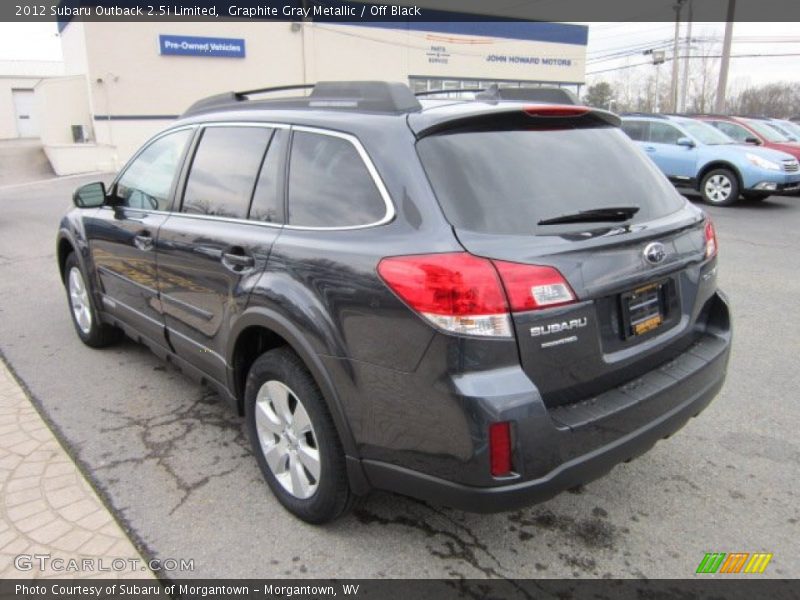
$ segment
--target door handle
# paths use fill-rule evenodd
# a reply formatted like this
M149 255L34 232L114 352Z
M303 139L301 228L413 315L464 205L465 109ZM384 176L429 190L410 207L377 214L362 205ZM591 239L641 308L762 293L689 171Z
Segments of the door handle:
M648 146L644 149L648 152L655 152L656 150L656 148L651 146Z
M230 269L239 271L251 268L255 265L255 258L244 253L243 249L239 248L234 248L223 253L221 257L221 262Z
M153 246L153 239L151 233L148 231L144 231L139 234L135 235L133 239L134 244L139 250L146 251L152 250Z

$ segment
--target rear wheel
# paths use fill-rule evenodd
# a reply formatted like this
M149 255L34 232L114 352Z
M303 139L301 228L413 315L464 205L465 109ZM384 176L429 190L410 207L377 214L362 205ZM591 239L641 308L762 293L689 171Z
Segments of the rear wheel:
M712 205L725 206L731 205L737 201L739 197L739 185L736 175L728 169L714 169L705 175L701 181L700 190L702 196L705 202Z
M74 253L70 253L65 262L65 285L73 323L77 334L86 345L97 348L107 346L119 340L123 334L120 330L110 325L101 322L91 302L92 291Z
M347 478L344 455L337 433L321 392L300 358L288 348L278 348L265 353L254 362L248 375L245 392L245 409L246 423L253 450L264 477L276 498L285 508L304 521L317 524L328 522L337 518L350 508L353 498Z

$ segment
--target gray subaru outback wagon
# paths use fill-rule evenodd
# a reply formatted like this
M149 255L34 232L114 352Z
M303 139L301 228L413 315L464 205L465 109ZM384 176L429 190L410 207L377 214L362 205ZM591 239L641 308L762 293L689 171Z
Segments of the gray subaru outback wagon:
M58 261L77 335L90 347L106 346L124 333L214 389L244 416L256 459L270 488L282 505L303 520L320 524L341 515L359 497L375 487L474 511L501 511L542 500L597 477L675 432L707 406L723 385L732 337L728 303L717 287L717 240L710 218L679 195L657 168L637 151L612 113L576 105L506 100L489 92L472 99L417 99L403 83L335 82L224 94L198 101L176 123L147 142L107 188L100 183L80 187L57 235ZM296 98L273 95L297 87Z

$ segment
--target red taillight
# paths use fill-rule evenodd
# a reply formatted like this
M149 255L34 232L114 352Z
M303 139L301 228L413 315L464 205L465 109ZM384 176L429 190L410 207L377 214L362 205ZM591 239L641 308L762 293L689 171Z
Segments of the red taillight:
M511 445L510 422L500 422L491 424L489 428L489 442L490 464L491 475L495 477L505 476L510 474L512 470L511 459Z
M551 267L514 263L499 261L494 261L495 266L500 274L513 312L520 312L570 303L575 300L575 295L559 271Z
M473 256L467 253L448 253L442 254L418 255L384 258L378 266L378 273L394 292L415 310L439 327L453 332L474 335L511 337L511 328L506 300L496 271L489 260Z
M580 116L588 113L590 109L586 107L566 105L544 105L540 106L530 106L525 108L524 112L531 116L542 117L571 117Z
M384 258L378 265L378 274L395 293L413 309L441 329L461 334L500 337L512 337L510 313L559 305L575 301L575 296L567 283L557 270L549 267L488 260L465 253L443 253Z
M705 255L706 259L716 256L718 251L718 245L714 226L710 218L706 217L705 228Z

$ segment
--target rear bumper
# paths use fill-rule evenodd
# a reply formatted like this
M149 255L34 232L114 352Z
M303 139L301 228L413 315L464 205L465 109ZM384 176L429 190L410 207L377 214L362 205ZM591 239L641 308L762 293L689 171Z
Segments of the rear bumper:
M558 434L533 450L543 454L552 453L554 448L542 446L557 441L562 462L546 473L536 478L488 487L465 485L389 463L365 459L362 464L366 476L372 486L460 509L478 512L500 512L544 501L565 490L598 478L619 464L645 452L659 440L676 432L692 417L698 415L712 400L724 384L731 343L729 322L720 328L712 328L693 346L677 358L633 381L585 402L552 410L549 415Z

